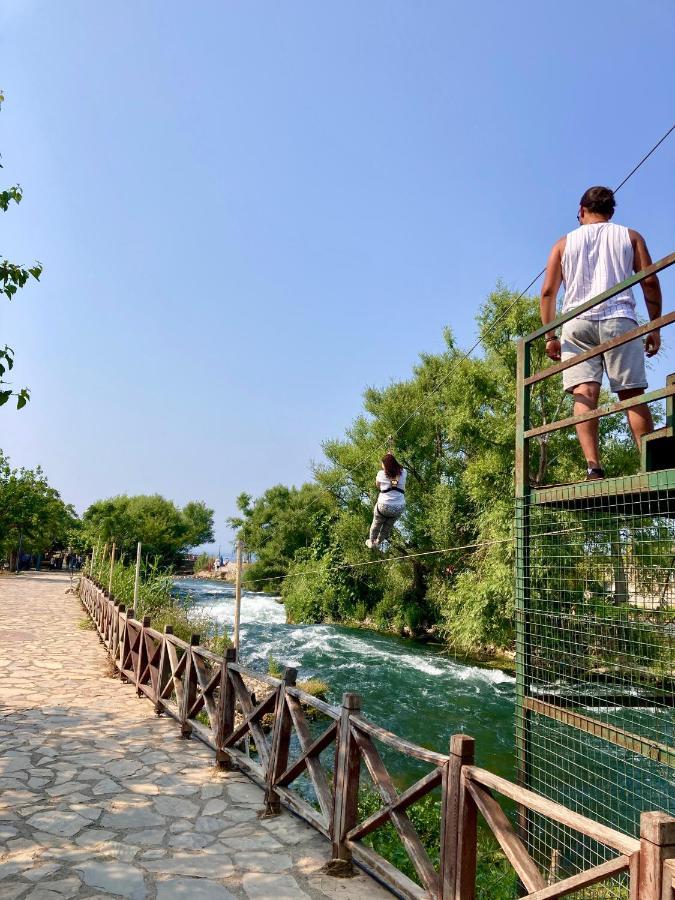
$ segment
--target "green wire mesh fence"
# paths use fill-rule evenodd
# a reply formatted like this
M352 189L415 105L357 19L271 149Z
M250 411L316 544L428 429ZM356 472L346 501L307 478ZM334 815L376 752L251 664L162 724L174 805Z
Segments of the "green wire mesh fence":
M521 784L590 818L636 837L639 833L639 816L644 809L675 813L675 441L673 405L675 377L669 375L666 386L653 392L644 399L666 401L665 425L642 443L641 472L631 476L533 489L529 475L529 443L533 438L576 423L571 419L532 427L529 418L530 389L534 384L565 367L565 363L532 375L529 370L529 345L547 330L573 317L570 313L523 340L519 349L516 527L517 551L516 600L518 684L516 734ZM607 860L612 854L605 846L531 813L520 813L521 835L550 883ZM586 889L573 896L593 898L628 898L627 881L620 877L609 883ZM675 262L673 254L628 281L635 282ZM574 312L593 306L627 286L626 282ZM640 329L643 335L654 327L652 322ZM630 406L616 403L610 411ZM674 321L669 313L662 325Z

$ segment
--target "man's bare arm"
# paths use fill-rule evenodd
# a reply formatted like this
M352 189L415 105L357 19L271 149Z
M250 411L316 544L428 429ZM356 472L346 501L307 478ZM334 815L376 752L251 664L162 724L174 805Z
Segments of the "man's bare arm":
M650 320L657 318L662 314L662 293L658 277L654 274L647 277L641 283L644 298ZM629 228L629 234L634 253L634 271L639 272L653 263L645 241L641 234ZM645 343L645 351L648 356L654 356L660 348L660 330L648 334Z
M540 312L542 324L546 325L556 318L556 305L557 297L562 281L562 255L565 244L565 238L561 238L553 247L548 258L545 276L540 299ZM547 339L546 353L551 359L556 360L560 358L560 347L557 337L554 332L550 332L546 335Z
M650 321L660 316L662 311L662 296L659 278L654 274L644 279L641 284ZM629 233L634 252L634 271L637 273L653 263L645 241L641 234L631 229Z

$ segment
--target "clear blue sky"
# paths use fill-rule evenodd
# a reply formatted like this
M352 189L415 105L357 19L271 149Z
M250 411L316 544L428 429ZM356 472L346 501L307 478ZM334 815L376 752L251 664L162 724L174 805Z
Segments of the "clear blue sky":
M16 465L42 464L51 480L80 511L97 498L123 492L159 492L181 503L196 497L214 506L224 551L230 536L223 523L241 489L256 494L275 482L302 483L321 454L321 439L339 435L360 410L363 387L407 376L419 353L442 348L442 328L450 324L464 344L473 340L475 311L499 277L519 289L542 267L552 241L574 227L578 196L591 183L616 184L675 118L675 8L670 0L547 3L355 2L120 2L4 0L0 6L1 78L7 101L0 116L1 184L22 183L25 202L0 217L0 251L14 261L43 261L44 279L0 307L1 339L16 349L15 384L30 384L33 400L23 412L0 410L0 444ZM620 194L616 220L644 231L655 258L675 249L675 138L671 138ZM666 308L672 308L672 278L665 277Z

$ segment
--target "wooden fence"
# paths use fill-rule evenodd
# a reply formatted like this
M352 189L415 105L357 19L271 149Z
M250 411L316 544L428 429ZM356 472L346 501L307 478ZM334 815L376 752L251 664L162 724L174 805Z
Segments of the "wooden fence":
M325 870L336 875L350 875L353 860L375 873L395 894L416 900L473 900L475 894L478 814L483 817L524 887L522 895L530 900L554 900L625 874L629 900L675 900L675 866L667 861L675 856L675 819L661 813L643 812L639 840L600 824L474 765L474 740L466 735L453 735L447 755L419 747L368 721L360 713L360 697L354 693L344 693L342 707L331 706L296 687L296 670L288 668L282 680L242 667L232 649L221 657L199 646L198 634L189 643L177 638L167 626L163 634L153 629L147 616L143 622L85 575L80 580L80 596L120 676L153 702L157 714L168 714L179 723L183 737L195 736L212 748L221 767L240 769L265 789L263 817L277 815L283 803L331 841L332 853ZM617 855L599 865L556 881L544 876L496 799L496 793L589 839ZM440 861L435 866L405 810L440 786L441 803ZM395 828L421 884L417 884L366 844L363 839L388 822ZM376 743L428 765L430 772L399 794ZM381 797L382 807L360 823L357 814L362 763ZM315 806L292 785L301 775L308 779L317 801ZM332 767L320 757L332 747ZM316 717L323 718L325 726L316 733ZM260 687L261 698L251 691L252 683ZM297 753L290 759L293 733Z

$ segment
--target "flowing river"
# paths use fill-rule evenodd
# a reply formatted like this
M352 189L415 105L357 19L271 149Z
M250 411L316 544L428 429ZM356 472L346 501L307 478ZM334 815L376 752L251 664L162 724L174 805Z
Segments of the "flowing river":
M284 607L269 595L243 592L241 612L241 662L257 671L267 671L269 656L282 665L298 668L298 680L316 676L330 684L329 702L339 705L343 691L356 691L361 695L364 714L372 721L413 742L446 753L451 734L462 731L475 737L477 763L511 779L514 773L514 714L515 680L510 674L457 660L419 642L367 630L331 625L287 625ZM190 592L199 610L231 628L234 615L234 586L223 582L184 579L176 583L180 593ZM403 781L412 780L416 770L401 756L391 772Z

